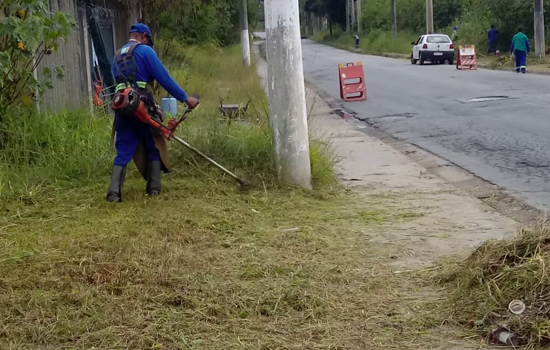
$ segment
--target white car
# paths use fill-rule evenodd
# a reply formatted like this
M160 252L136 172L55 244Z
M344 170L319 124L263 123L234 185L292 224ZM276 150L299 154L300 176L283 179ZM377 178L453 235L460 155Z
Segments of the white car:
M452 65L454 61L454 45L451 40L450 37L444 34L427 34L421 36L417 41L411 43L413 46L411 54L411 63L415 65L418 61L422 66L427 61L434 63L443 63L447 62L448 64Z

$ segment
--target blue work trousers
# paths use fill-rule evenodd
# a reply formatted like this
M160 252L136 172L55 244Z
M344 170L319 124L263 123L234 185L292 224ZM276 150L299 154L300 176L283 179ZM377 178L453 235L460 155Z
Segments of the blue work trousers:
M520 71L524 73L526 70L527 51L517 50L514 51L514 52L516 63L516 72L520 73Z
M494 41L489 41L488 50L488 54L492 53L496 53L496 40Z
M117 153L114 161L114 165L125 166L132 160L136 151L138 144L140 141L144 143L145 149L149 161L153 161L160 160L160 155L158 150L155 145L154 139L151 131L149 125L146 124L134 119L122 116L117 114L115 122L116 137L116 141L115 145Z

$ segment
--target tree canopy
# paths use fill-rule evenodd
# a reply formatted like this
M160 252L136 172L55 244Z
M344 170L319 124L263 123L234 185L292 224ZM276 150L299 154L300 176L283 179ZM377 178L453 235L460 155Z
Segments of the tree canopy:
M238 0L141 0L144 13L144 20L149 25L154 34L166 38L172 38L177 37L190 44L209 42L216 42L225 45L237 42L239 38L239 11ZM248 7L249 21L252 27L256 24L260 16L260 8L258 0L248 0Z
M455 26L459 26L459 35L474 39L484 38L491 24L497 26L503 37L511 37L521 25L528 36L533 37L533 1L529 0L438 0L434 2L434 23L436 31L449 31ZM425 0L398 0L396 5L398 30L422 34L425 29ZM364 32L376 30L391 30L390 0L362 0L361 24ZM342 28L346 28L345 8L347 0L302 0L302 7L303 11L326 17L334 24L338 25ZM550 23L550 2L546 1L544 5L545 9L545 23Z

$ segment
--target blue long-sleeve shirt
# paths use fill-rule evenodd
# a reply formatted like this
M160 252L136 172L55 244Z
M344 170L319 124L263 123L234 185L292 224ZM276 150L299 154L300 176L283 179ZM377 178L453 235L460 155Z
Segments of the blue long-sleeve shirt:
M188 97L186 92L177 84L160 61L155 51L150 47L146 45L138 45L135 49L133 53L136 65L136 80L139 81L149 82L156 80L169 94L182 103L186 102ZM117 71L116 56L112 63L112 71L114 76L117 77ZM130 46L133 42L129 41L124 47Z
M495 42L497 40L497 36L499 33L498 29L492 28L488 31L488 41L491 43Z

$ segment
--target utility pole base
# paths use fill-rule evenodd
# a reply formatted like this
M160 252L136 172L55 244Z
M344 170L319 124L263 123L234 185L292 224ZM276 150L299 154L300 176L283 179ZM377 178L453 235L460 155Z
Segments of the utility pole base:
M273 139L276 171L281 182L309 189L311 188L311 168L310 161L306 102L300 31L299 8L298 0L265 0L266 47L268 68L268 77L267 81L269 98L270 118L273 131Z

